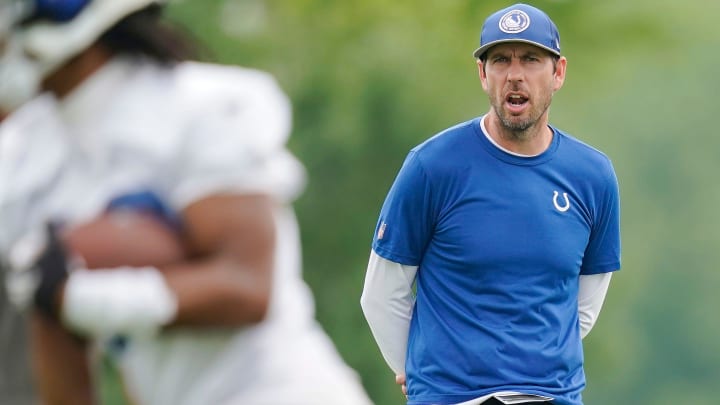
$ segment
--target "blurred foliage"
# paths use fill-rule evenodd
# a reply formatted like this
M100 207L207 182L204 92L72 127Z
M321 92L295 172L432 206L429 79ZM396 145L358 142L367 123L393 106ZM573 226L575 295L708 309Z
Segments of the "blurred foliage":
M720 271L715 269L720 253L719 187L714 179L720 163L715 95L720 93L717 20L720 2L655 0L557 1L532 1L549 13L560 28L563 50L569 61L567 81L552 106L551 122L607 153L614 162L621 185L624 270L615 276L598 325L585 342L588 385L585 394L586 404L629 403L655 405L682 403L701 405L718 403L712 384L720 380L720 325L713 311L720 306ZM308 167L309 185L296 206L302 228L306 280L315 292L318 317L348 363L356 369L377 405L403 404L403 398L374 343L358 305L372 233L382 201L408 149L439 130L485 112L488 108L471 54L477 44L480 27L488 13L513 3L505 1L453 0L402 1L366 0L359 2L312 0L177 0L170 7L172 17L184 23L208 47L215 60L259 68L273 73L294 102L295 124L290 147Z

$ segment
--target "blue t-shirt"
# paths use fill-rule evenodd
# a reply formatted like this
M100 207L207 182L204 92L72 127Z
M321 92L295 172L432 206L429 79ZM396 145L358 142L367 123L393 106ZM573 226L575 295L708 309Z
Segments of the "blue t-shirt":
M413 405L457 403L497 391L516 391L553 397L557 405L579 405L585 382L577 300L579 275L609 272L620 269L619 198L616 175L609 159L599 151L552 127L554 138L546 151L535 157L521 157L507 153L490 142L481 129L479 117L446 130L413 149L407 157L383 205L373 241L374 252L391 261L419 267L417 275L417 298L410 326L406 370L409 403Z

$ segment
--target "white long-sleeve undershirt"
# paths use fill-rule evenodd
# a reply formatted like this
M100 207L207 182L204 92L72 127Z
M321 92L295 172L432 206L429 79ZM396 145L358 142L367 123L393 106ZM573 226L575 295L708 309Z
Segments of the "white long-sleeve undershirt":
M385 259L371 250L361 301L361 307L378 346L386 362L395 374L405 374L405 360L410 322L415 301L413 287L418 267L404 265ZM578 305L578 313L580 325L580 334L583 339L590 331L598 317L608 289L612 272L579 276Z
M371 251L363 290L361 298L361 306L374 337L386 362L396 375L405 374L405 360L409 328L415 297L412 289L418 267L403 265L383 258Z

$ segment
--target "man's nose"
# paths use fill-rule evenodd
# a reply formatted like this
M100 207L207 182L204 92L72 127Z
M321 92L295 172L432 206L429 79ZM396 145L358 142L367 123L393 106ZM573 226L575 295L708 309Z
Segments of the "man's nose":
M524 77L524 72L521 64L518 59L513 58L510 63L507 73L507 80L510 82L523 81Z

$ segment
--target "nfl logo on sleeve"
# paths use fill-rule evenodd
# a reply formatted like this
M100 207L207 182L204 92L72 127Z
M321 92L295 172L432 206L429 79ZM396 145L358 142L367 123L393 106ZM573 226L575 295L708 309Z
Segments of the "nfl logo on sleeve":
M379 240L383 239L386 227L386 223L384 222L383 222L380 227L377 233L377 239Z

